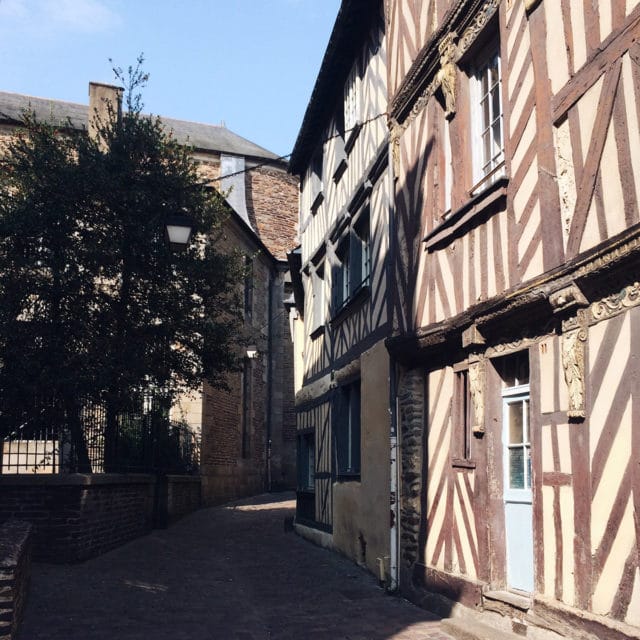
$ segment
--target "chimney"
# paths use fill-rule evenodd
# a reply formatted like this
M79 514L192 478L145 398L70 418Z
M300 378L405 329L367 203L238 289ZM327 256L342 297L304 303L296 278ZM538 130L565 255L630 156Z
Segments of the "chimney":
M88 126L89 135L93 138L96 138L98 131L96 124L96 119L100 121L104 124L109 122L109 104L119 122L122 114L122 104L123 88L117 86L91 82L89 84L89 103Z

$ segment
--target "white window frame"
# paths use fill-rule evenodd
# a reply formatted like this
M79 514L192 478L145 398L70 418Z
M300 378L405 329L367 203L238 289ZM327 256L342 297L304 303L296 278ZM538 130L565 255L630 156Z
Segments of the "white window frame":
M502 71L499 44L495 43L480 58L475 68L472 78L471 104L473 145L473 166L474 186L471 194L477 193L505 175L504 168L504 110L502 96ZM491 144L491 150L487 154L484 140L487 135L493 143L492 128L499 127L499 139L497 145ZM491 80L491 69L497 69L497 80ZM493 90L496 90L497 108L493 98ZM487 82L483 88L483 80Z

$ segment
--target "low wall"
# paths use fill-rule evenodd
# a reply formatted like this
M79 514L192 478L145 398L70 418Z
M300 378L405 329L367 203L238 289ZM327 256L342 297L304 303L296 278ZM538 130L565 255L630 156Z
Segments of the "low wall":
M71 474L67 475L0 475L0 522L16 519L33 524L34 559L57 563L82 561L105 552L151 531L153 518L155 476L150 475L124 474Z
M26 600L30 574L31 556L31 536L32 526L26 522L13 520L0 526L0 640L12 640L16 633L19 625Z
M200 508L201 504L201 480L199 476L167 475L167 510L168 522L171 523L192 512Z

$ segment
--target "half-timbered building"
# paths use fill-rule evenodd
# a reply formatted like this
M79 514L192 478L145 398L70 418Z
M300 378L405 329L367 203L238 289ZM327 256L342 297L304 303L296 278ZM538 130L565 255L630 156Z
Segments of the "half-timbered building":
M296 399L299 474L296 525L300 532L340 551L384 577L388 571L389 543L389 359L384 343L389 328L386 281L390 184L386 114L386 42L382 2L367 0L345 0L338 15L290 162L290 171L300 177L300 248L292 262L292 273L305 297L299 312L304 319L303 371Z
M393 278L388 288L393 336L386 342L398 375L398 415L401 442L400 587L413 598L445 611L479 612L494 625L526 637L640 638L640 385L640 292L639 288L640 226L640 4L634 0L423 0L391 0L386 3L390 138L394 185L391 247Z

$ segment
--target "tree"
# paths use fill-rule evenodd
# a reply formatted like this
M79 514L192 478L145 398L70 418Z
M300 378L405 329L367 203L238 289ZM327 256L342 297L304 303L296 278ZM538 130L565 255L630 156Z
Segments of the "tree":
M98 135L90 138L85 131L59 130L25 113L20 132L9 145L0 174L0 424L4 432L24 425L45 422L69 425L83 470L89 465L83 449L79 413L82 403L99 403L107 407L107 458L117 414L130 398L144 388L162 389L170 399L183 390L197 388L205 380L215 386L224 385L225 374L235 367L240 315L235 283L242 278L241 256L220 251L216 247L228 209L220 193L200 181L189 151L167 135L159 119L143 115L138 90L147 82L139 58L137 67L129 68L127 79L118 68L115 74L127 84L126 112L120 117L117 109L109 108L107 118L94 124ZM164 238L165 220L175 214L188 215L194 224L194 240L186 250L173 253Z

